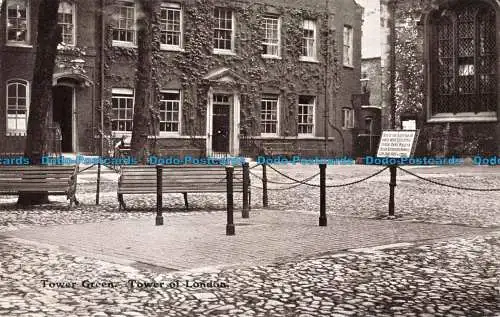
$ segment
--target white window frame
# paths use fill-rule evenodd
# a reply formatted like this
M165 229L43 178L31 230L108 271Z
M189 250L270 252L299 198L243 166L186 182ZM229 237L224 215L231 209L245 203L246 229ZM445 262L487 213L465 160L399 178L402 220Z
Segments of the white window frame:
M302 32L307 31L305 30L312 31L313 33L312 39L311 37L305 37L303 33L302 36L302 49L301 47L302 53L304 52L304 42L308 43L307 42L307 41L313 40L312 51L309 55L301 55L299 59L302 61L306 61L317 62L317 44L318 40L317 31L317 21L313 20L303 20L302 28ZM308 51L307 48L306 51Z
M263 96L261 99L261 105L260 109L261 115L261 125L260 129L261 131L260 135L263 137L275 137L279 136L280 132L280 100L279 96L275 95L266 95L268 96ZM276 103L276 118L275 122L276 126L276 132L274 133L264 132L263 124L265 120L271 123L275 121L271 120L266 120L262 117L263 113L263 102L273 102L275 101Z
M182 90L161 90L160 92L160 102L162 102L173 101L173 100L162 99L161 94L168 93L174 93L179 95L179 101L178 99L179 105L178 116L177 120L178 126L178 131L162 131L161 128L161 122L170 122L168 121L162 121L162 120L161 116L162 112L167 112L167 110L163 111L162 111L160 107L159 130L160 137L161 136L179 136L181 135L182 127L182 113L183 97ZM175 121L170 121L173 122Z
M213 31L218 30L225 30L227 31L229 29L221 29L217 27L216 28L215 22L217 22L218 18L216 18L215 13L216 10L220 10L229 11L231 14L231 48L229 49L224 49L216 48L214 44L215 44L215 34L212 35L212 39L213 51L214 54L218 54L235 55L235 29L236 31L235 24L235 15L234 10L228 8L222 7L216 7L213 12L214 23L214 27Z
M262 43L263 47L269 45L273 46L277 46L277 53L275 54L270 54L262 53L262 57L265 58L280 58L281 56L281 18L277 16L273 16L269 15L263 17L264 37ZM272 20L276 21L277 30L277 43L273 43L271 42L276 40L276 39L267 37L268 31L268 23L271 19Z
M134 89L126 88L112 88L112 100L115 98L122 98L131 99L132 101L132 114L130 119L132 122L131 131L112 130L112 134L115 136L127 135L131 135L133 130L133 121L135 106L135 91ZM111 120L111 124L113 124L113 121L128 120L128 118L120 118L120 116L118 113L118 118L114 118L114 114ZM113 103L112 103L111 107L112 111L114 110ZM113 129L112 125L110 129Z
M342 126L343 129L353 129L355 125L355 114L354 109L345 107L343 108L342 109L342 114L343 112L342 119L343 119Z
M68 44L69 43L63 43L64 46L75 46L76 44L76 7L75 3L66 0L62 0L59 4L58 13L58 20L59 18L59 13L68 14L60 11L62 8L60 7L64 4L68 5L71 9L72 20L71 23L72 30L71 34L72 38L72 43ZM58 21L58 25L66 25L66 23L63 24ZM64 41L64 36L63 39Z
M353 43L354 31L352 27L353 26L345 25L344 24L343 41L343 66L349 67L353 67L354 63L353 62L353 47L354 41Z
M5 6L6 10L5 17L6 17L5 24L5 28L6 44L8 45L17 46L15 45L24 46L31 46L30 43L30 36L31 34L30 29L31 25L30 20L30 8L30 0L6 0ZM13 40L9 40L8 38L9 28L9 24L8 9L9 3L17 2L21 2L22 1L25 3L26 7L26 39L21 41Z
M317 98L316 96L306 95L299 95L299 100L297 112L297 132L298 136L314 136L315 134L316 121L315 114ZM302 107L306 107L313 110L311 110L312 114L312 123L300 123L300 108ZM308 104L300 103L300 98L302 97L313 98L313 102ZM308 125L312 125L311 132L307 132L307 133L300 132L300 126L310 126ZM309 110L307 115L308 117L309 115Z
M7 81L5 86L6 106L6 135L25 135L27 130L29 114L30 102L30 91L29 82L23 79L15 78ZM13 115L9 115L9 98L16 98L16 102L15 105L11 104L11 106L15 106L15 111L19 111L19 98L16 86L16 96L9 96L9 85L24 85L26 90L25 103L25 128L21 129L17 127L18 123L18 120L23 120L22 116L17 114ZM9 125L9 119L15 120L16 124L16 128L11 128Z
M183 17L183 9L180 4L176 3L165 2L161 4L161 10L165 10L168 12L168 10L179 11L179 21L180 25L179 34L179 44L177 45L168 44L164 43L160 43L160 50L181 51L183 50L183 38L184 34ZM168 31L165 25L165 30L160 30L160 33L167 33ZM160 18L160 25L167 24L169 23L163 23ZM168 20L168 13L167 15L167 22Z
M135 47L137 47L137 7L135 2L133 1L121 0L114 5L120 11L121 7L128 8L133 8L133 29L123 28L119 29L118 26L121 16L122 15L118 14L118 19L113 27L112 42L112 46ZM115 40L114 37L114 32L117 30L133 31L133 40L129 41Z

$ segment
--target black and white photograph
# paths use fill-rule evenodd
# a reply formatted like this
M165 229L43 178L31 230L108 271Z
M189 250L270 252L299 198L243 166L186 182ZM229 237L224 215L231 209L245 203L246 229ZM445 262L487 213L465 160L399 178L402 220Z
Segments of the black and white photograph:
M0 0L0 316L47 317L133 317L146 316L295 317L352 316L409 317L500 316L500 0Z

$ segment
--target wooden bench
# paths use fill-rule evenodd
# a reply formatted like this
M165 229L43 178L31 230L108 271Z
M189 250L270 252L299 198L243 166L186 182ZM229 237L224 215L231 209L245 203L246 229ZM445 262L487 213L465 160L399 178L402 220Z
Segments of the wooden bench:
M269 143L263 143L264 154L267 156L283 156L290 157L297 154L296 147L295 149L295 144L290 142L271 142Z
M186 210L188 208L187 193L225 193L227 189L225 166L219 165L164 165L162 173L162 193L183 193ZM126 207L123 197L124 194L152 194L157 192L157 170L155 165L148 165L146 166L122 166L118 184L118 193L119 209ZM243 166L234 166L233 191L243 193Z
M18 195L22 192L29 193L47 193L50 195L66 195L70 202L70 209L73 204L78 205L79 203L75 195L76 191L78 166L0 166L0 194L5 195Z

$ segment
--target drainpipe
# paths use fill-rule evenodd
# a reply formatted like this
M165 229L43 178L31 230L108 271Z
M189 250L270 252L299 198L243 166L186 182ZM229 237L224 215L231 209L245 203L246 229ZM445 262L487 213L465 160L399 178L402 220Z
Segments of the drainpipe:
M390 124L390 128L394 130L396 126L396 87L395 89L396 81L396 69L395 65L396 61L395 45L396 35L395 18L396 4L396 0L391 0L393 1L389 1L390 11L389 25L390 31L390 37L389 35L390 43L390 107L391 113Z
M328 91L328 87L329 59L330 55L329 46L330 39L329 32L330 32L329 27L330 20L329 5L329 0L325 0L326 20L326 25L325 36L326 34L325 47L326 51L324 65L324 153L327 154L328 152L329 124L328 126L329 120L329 114Z
M104 147L103 138L104 116L104 63L104 49L105 37L104 33L105 29L105 24L104 13L105 5L104 0L101 0L101 38L100 61L100 102L101 106L100 119L100 138L99 155L97 177L96 200L96 205L100 204L99 203L100 187L100 182L101 166L100 162L103 155L103 145Z

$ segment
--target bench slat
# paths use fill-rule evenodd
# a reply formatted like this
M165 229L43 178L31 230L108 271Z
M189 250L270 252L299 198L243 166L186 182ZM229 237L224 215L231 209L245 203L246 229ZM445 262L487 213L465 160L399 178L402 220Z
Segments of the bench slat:
M0 178L15 177L20 177L27 176L34 177L32 176L49 177L70 177L73 173L74 172L54 173L50 172L50 173L30 172L17 172L13 173L9 172L4 174L1 170L0 172Z
M185 193L183 192L192 193L226 193L225 189L218 190L216 189L212 190L202 189L176 188L174 189L166 189L161 192L166 193ZM118 194L156 194L156 191L140 190L120 190L119 189ZM242 192L242 189L236 189L235 187L234 192Z
M7 192L22 191L49 191L47 192L54 191L63 192L68 191L68 186L63 187L51 186L53 187L47 186L22 186L24 187L18 186L15 186L11 187L0 187L0 192L4 192L3 191Z
M226 188L226 184L210 184L210 186L205 185L201 184L187 183L164 183L162 187L164 188L175 187L180 187L188 189L191 188L206 188L206 189L218 187L222 188ZM153 188L155 192L157 187L153 184L149 183L146 183L142 184L122 184L119 188L126 189L135 188L142 189L149 188ZM233 184L233 187L239 187L243 186L243 182L238 184Z

